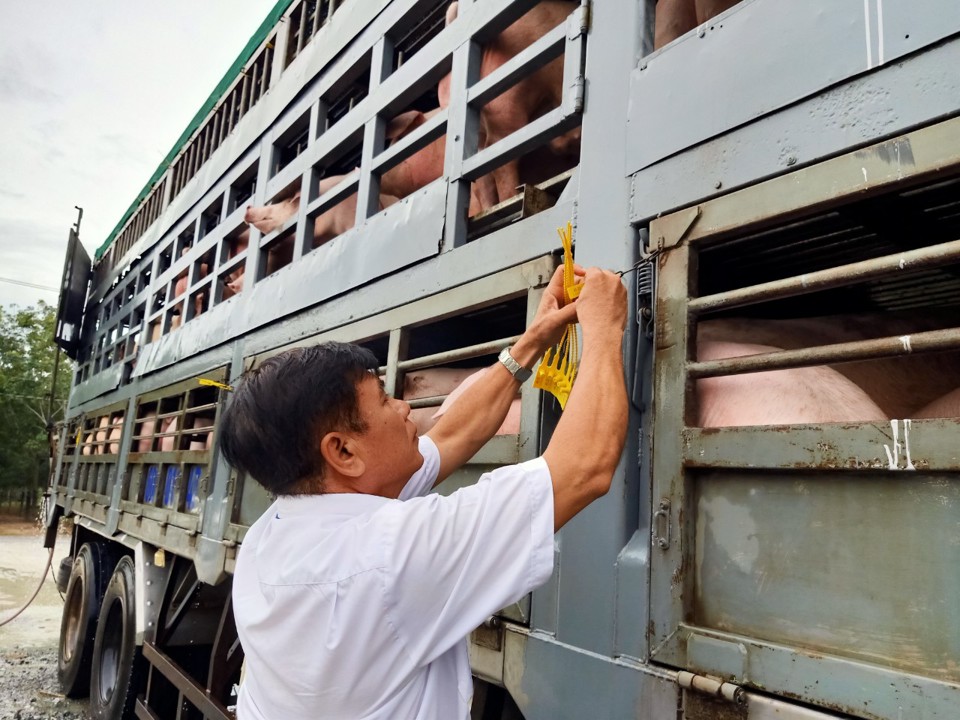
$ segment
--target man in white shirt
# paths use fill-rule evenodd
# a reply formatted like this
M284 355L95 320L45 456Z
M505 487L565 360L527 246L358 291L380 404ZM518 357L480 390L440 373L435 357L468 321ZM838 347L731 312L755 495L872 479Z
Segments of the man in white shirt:
M243 379L223 417L220 445L229 463L252 476L279 498L246 534L238 557L233 586L234 615L247 663L238 703L238 720L374 719L459 720L467 719L473 691L465 636L489 616L542 584L553 571L553 533L593 500L606 493L622 451L628 418L622 355L627 296L619 277L603 270L578 270L584 284L577 301L564 307L561 269L551 279L532 324L505 356L458 399L427 435L418 439L408 403L388 397L376 373L377 359L362 347L330 342L273 357ZM497 431L531 366L574 320L583 328L583 352L576 384L543 457L488 473L477 484L445 497L427 492L468 460Z

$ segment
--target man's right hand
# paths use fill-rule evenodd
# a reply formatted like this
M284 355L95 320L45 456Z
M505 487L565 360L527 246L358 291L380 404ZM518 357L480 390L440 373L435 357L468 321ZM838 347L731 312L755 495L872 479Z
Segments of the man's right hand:
M625 327L627 314L626 290L620 277L615 273L597 268L591 268L586 271L584 283L576 304L577 317L583 331L585 347L594 335L603 335L611 331L622 333Z

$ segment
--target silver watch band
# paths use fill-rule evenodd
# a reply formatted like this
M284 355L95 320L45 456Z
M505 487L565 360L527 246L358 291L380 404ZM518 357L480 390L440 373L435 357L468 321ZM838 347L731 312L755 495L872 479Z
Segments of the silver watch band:
M499 354L498 359L517 381L522 383L528 380L532 376L533 371L522 366L513 358L509 351L509 348L504 348Z

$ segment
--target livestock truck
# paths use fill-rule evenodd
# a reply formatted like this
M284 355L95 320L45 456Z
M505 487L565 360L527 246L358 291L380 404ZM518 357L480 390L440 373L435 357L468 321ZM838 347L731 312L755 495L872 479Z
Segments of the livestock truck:
M577 263L626 271L630 308L624 351L631 405L628 440L610 492L567 525L555 538L555 572L545 585L494 616L470 636L475 719L956 720L960 714L960 433L955 410L960 329L960 5L950 0L745 0L653 50L654 0L570 1L556 26L537 26L520 48L497 55L498 44L540 5L533 0L460 0L453 19L447 0L280 0L91 261L71 231L56 334L77 367L46 500L47 545L52 547L60 520L71 519L70 556L58 574L65 597L58 672L66 694L86 695L97 718L230 718L243 658L230 607L231 578L246 531L272 500L254 481L231 470L216 450L216 425L242 372L286 349L332 339L360 343L377 355L388 392L403 396L413 375L486 365L524 329L560 256L556 228L572 223ZM519 427L494 438L438 491L449 493L497 466L538 456L561 413L555 401L527 384L521 389ZM414 166L434 151L436 178L385 199L391 171ZM830 386L841 382L876 411L861 417ZM252 228L248 209L278 208L288 210ZM736 353L704 353L707 341L739 347ZM411 399L429 414L443 394ZM513 125L496 131L494 116L505 108ZM322 237L318 227L333 217L341 225ZM413 112L413 129L390 129Z

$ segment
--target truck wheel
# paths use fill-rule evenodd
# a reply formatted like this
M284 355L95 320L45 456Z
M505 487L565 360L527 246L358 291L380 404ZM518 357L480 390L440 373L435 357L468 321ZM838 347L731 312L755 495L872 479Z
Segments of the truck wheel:
M66 589L58 649L58 677L60 686L67 698L85 697L89 689L90 665L99 610L106 587L115 565L117 557L115 551L106 543L93 542L82 545L73 563Z
M90 686L90 716L99 720L124 720L135 717L134 706L144 675L144 662L141 649L136 645L134 565L131 557L125 556L119 561L107 587L101 606L93 648L92 668Z

